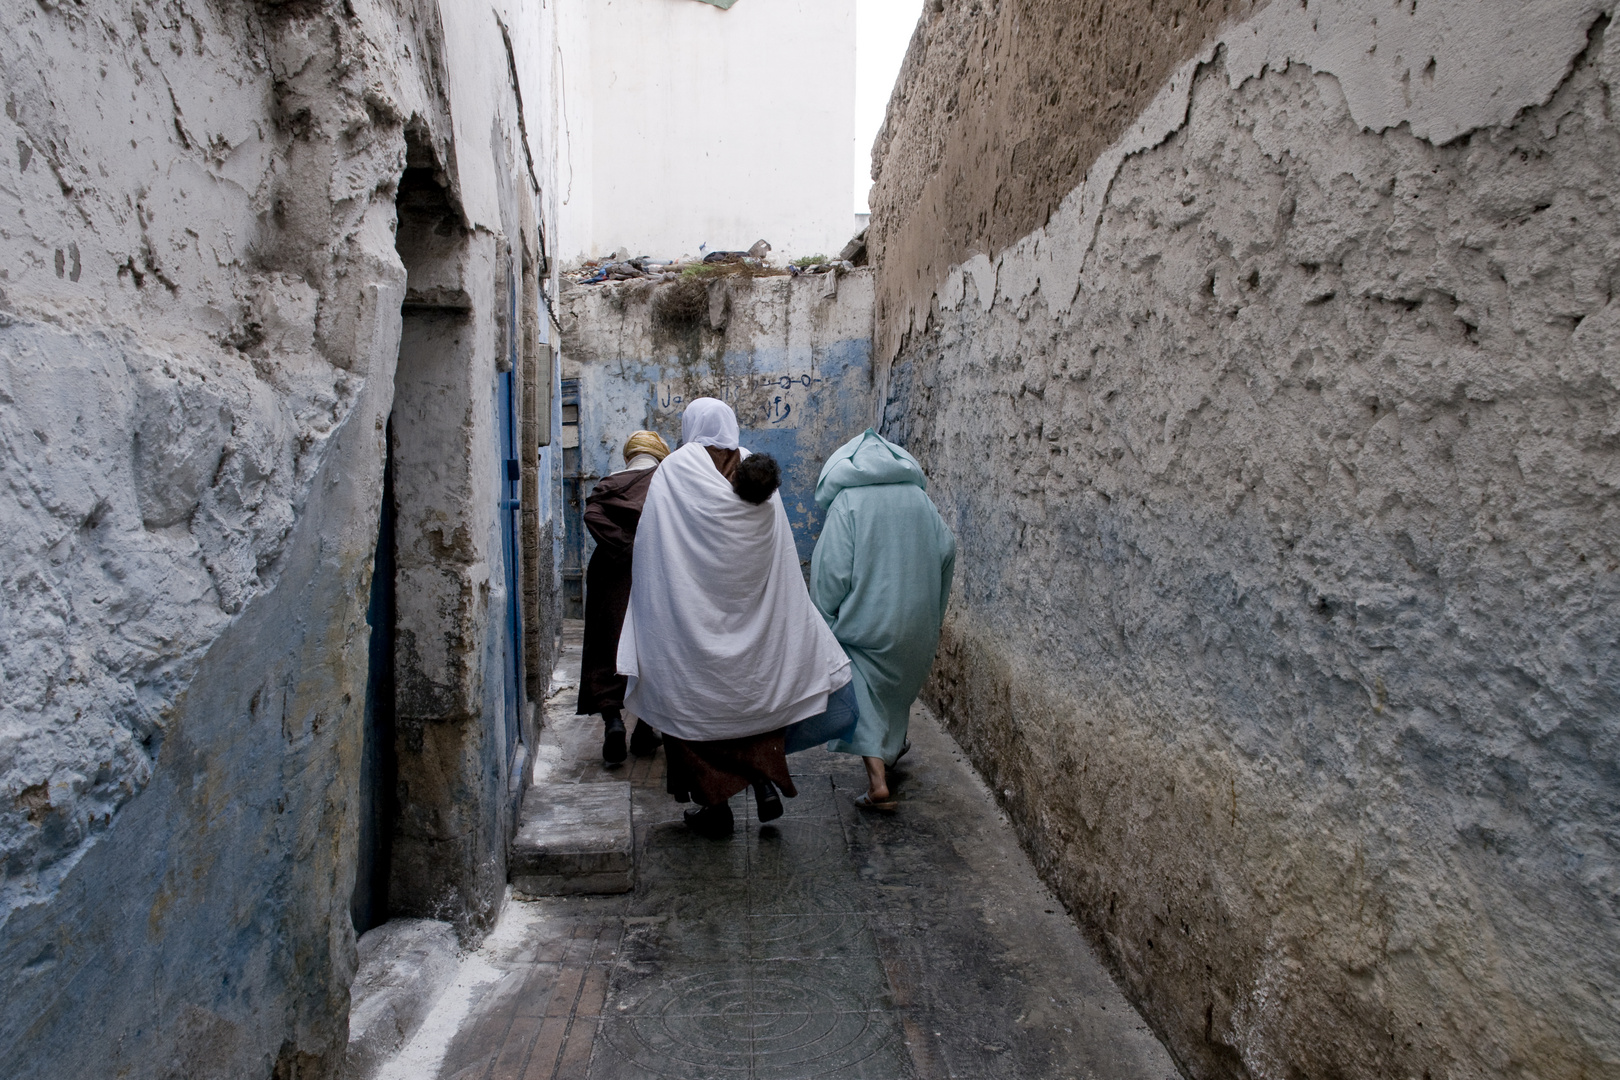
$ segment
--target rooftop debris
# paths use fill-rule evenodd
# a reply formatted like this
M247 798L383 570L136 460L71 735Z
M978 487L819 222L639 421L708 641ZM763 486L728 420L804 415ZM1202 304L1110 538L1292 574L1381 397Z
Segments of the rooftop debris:
M767 241L762 239L756 242L747 252L735 251L713 251L705 254L702 261L707 264L740 262L751 259L763 262L767 260L772 247Z
M771 264L769 257L771 246L766 240L757 241L747 252L723 250L708 252L697 259L660 260L644 255L632 257L623 249L607 257L587 261L563 276L576 284L645 280L657 283L725 277L762 277L814 275L830 273L841 274L865 264L865 234L863 229L833 260L819 254L802 257L785 266Z
M855 266L867 266L867 241L868 229L864 228L852 238L841 251L838 258Z

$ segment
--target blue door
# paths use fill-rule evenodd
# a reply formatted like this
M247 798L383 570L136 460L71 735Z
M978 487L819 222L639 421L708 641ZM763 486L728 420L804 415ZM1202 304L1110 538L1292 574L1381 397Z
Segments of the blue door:
M515 373L519 360L518 308L515 275L509 274L508 370L499 373L497 386L498 432L501 464L499 513L506 598L502 634L505 693L505 733L509 761L517 754L521 739L521 704L523 700L523 633L519 576L521 483Z

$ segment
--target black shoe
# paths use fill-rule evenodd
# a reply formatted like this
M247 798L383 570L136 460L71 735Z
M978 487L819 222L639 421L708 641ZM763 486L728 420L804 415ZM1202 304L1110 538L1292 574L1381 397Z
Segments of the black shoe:
M728 804L723 803L715 806L699 807L685 810L683 816L688 827L694 832L702 836L713 839L729 838L734 832L734 820L732 812Z
M604 724L605 728L602 749L602 756L605 764L616 765L623 763L626 759L626 734L622 718L617 714L610 716L604 716Z
M648 757L653 756L662 744L662 736L643 720L638 718L629 742L629 751L637 757Z
M896 756L895 762L889 768L897 767L899 762L912 748L909 739L905 739L901 748Z
M770 780L762 780L754 784L758 820L762 823L771 821L782 816L784 812L783 804L778 790Z

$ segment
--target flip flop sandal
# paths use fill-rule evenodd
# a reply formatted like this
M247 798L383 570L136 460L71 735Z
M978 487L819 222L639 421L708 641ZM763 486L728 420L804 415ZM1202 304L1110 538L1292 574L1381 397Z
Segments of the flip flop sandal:
M897 808L899 801L892 799L878 801L872 800L867 793L862 793L853 800L856 807L865 810L891 811Z

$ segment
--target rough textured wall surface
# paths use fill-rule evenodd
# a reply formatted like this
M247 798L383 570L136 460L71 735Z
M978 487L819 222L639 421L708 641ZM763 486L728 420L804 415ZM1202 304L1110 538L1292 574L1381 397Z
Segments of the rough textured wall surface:
M341 1054L353 946L348 911L354 859L352 788L366 669L366 595L400 301L405 287L390 231L406 110L430 98L414 72L378 62L377 28L399 34L393 11L361 6L368 21L299 9L141 4L91 16L74 6L7 4L0 43L5 81L0 370L5 473L0 729L0 844L4 849L0 1056L17 1075L297 1075Z
M1181 69L1040 230L944 273L887 379L886 432L919 455L959 543L958 586L929 694L1002 797L1028 844L1183 1065L1195 1076L1587 1077L1620 1073L1617 753L1620 749L1620 301L1620 136L1610 104L1620 76L1620 41L1599 4L1326 4L1270 6Z
M111 6L0 2L0 445L0 604L0 1072L37 1077L315 1077L341 1060L355 948L349 909L357 862L357 799L370 629L365 622L406 274L395 248L395 201L410 127L441 161L453 161L440 9L429 2L202 4L154 0ZM523 170L509 107L480 115L474 146L507 156L482 170ZM474 152L465 146L448 182L467 192Z
M619 451L630 432L644 428L658 431L672 448L678 446L685 403L698 396L722 397L737 411L744 447L774 455L782 467L782 495L802 562L808 564L822 521L812 493L822 464L834 449L866 428L874 411L871 360L872 272L862 268L849 273L800 277L729 278L711 282L575 286L564 293L565 368L580 386L580 470L586 494L595 480L625 465Z
M873 152L870 252L884 270L879 282L879 355L891 359L913 319L923 324L934 285L947 268L977 253L992 254L1043 224L1102 151L1129 127L1171 74L1202 47L1215 27L1258 6L1251 0L927 0Z
M488 232L448 228L451 252L437 265L403 239L422 226L401 213L400 245L409 273L391 423L395 480L397 610L394 655L397 803L389 903L392 913L452 921L466 942L477 938L499 913L506 882L505 840L516 824L502 796L512 755L503 690L513 668L504 662L507 599L499 516L504 451L497 441L496 367L502 352L497 343L498 245ZM465 308L417 307L411 300L436 290L466 299Z

